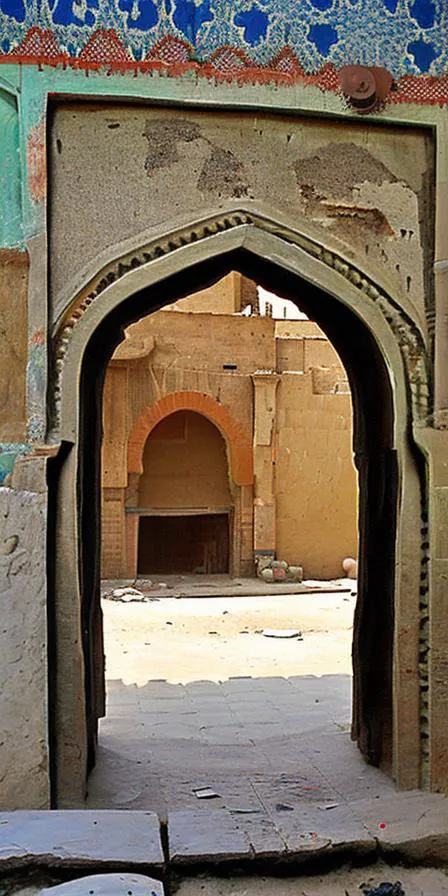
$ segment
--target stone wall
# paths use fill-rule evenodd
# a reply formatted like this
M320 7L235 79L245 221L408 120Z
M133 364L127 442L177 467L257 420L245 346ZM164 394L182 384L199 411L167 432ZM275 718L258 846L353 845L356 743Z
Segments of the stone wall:
M0 564L1 666L0 712L1 726L0 751L0 805L1 809L44 808L49 807L49 753L47 699L48 686L47 679L46 533L47 516L46 494L0 487Z

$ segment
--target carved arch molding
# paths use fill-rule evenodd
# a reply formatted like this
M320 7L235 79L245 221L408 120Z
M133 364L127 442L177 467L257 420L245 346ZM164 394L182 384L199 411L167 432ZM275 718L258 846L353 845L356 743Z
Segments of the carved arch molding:
M279 224L270 218L242 210L209 217L192 226L176 229L162 239L154 240L113 260L98 273L73 301L58 327L53 339L53 387L50 394L49 414L51 431L58 431L60 419L62 373L66 354L74 329L89 307L99 300L105 289L131 271L169 254L180 248L222 232L248 225L276 236L288 243L297 245L303 251L338 273L359 290L362 296L378 308L393 333L402 357L410 394L410 402L413 420L425 426L432 419L432 398L430 390L429 357L422 333L413 320L392 297L366 276L364 272L334 251L328 249L315 240L296 231Z

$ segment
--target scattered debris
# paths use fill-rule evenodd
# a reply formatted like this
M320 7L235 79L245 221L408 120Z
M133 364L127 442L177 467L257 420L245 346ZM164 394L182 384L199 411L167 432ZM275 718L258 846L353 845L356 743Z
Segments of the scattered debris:
M275 807L277 812L290 811L294 811L294 807L287 804L281 803L277 803Z
M194 789L193 792L198 799L208 799L219 798L220 795L213 790L212 788L208 787L204 787L202 788Z
M303 578L303 568L299 566L290 566L285 560L276 560L268 555L266 556L261 556L257 558L257 577L266 582L288 581L293 582L302 582Z
M398 880L396 883L384 882L373 888L368 887L363 889L363 896L405 896L405 892L400 882Z
M335 808L339 807L340 804L336 802L332 802L334 803L329 803L320 805L319 804L318 809L325 811L328 811Z
M303 640L302 632L296 629L273 629L267 628L262 630L262 634L266 637L277 638L290 639L295 638L299 640Z
M253 814L259 814L262 810L259 808L246 807L248 808L240 807L227 807L227 809L230 813L237 814L242 814L246 815Z
M114 600L124 602L141 601L145 601L145 596L141 591L136 589L132 587L127 587L123 588L119 588L115 589L109 594L104 595L107 599Z

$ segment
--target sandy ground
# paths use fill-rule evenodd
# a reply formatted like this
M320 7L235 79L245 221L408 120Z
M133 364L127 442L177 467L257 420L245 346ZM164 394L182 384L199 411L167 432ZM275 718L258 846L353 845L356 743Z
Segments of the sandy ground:
M405 896L448 896L448 877L444 871L430 868L407 868L397 865L390 866L380 862L365 868L355 868L345 867L322 874L309 875L297 873L293 876L278 877L263 875L241 875L217 876L206 874L174 879L169 882L165 890L167 896L238 896L303 896L364 896L364 892L377 886L382 882L401 882ZM15 875L5 876L0 882L0 893L10 896L36 896L42 888L60 883L57 873L52 874L41 871L29 872L25 871ZM86 885L86 896L89 892ZM76 872L70 876L76 877Z
M350 739L351 675L351 643L355 597L348 591L337 593L237 597L163 598L146 603L120 603L103 599L107 685L107 716L101 723L97 764L89 779L87 808L149 809L163 817L171 810L207 811L239 807L276 815L278 802L293 806L312 800L340 803L394 790L391 780L365 762ZM219 795L211 801L197 799L195 789L210 785ZM287 630L297 633L291 638L265 637L266 628L275 634Z
M237 877L221 878L210 876L187 878L180 882L177 889L177 896L254 896L313 896L362 896L365 891L376 887L382 882L401 882L405 896L446 896L448 892L448 879L445 872L427 868L411 869L379 863L371 867L351 869L345 867L322 875L306 876L299 875L283 878L263 876L257 877Z
M337 593L260 596L255 597L163 598L146 603L121 603L103 600L107 677L142 686L150 681L163 679L173 684L207 680L216 682L238 676L266 677L304 675L351 674L351 644L354 607L356 598L348 592ZM296 630L302 633L302 640L263 637L262 631L267 628Z

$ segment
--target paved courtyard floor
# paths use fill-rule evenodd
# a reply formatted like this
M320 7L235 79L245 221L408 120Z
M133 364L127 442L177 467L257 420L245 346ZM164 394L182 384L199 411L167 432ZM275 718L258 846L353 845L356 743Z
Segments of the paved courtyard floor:
M150 809L163 818L173 809L207 813L224 808L243 819L265 812L290 825L296 808L305 802L325 815L350 802L395 792L388 776L366 764L350 739L351 689L350 653L355 596L348 590L337 593L210 597L164 597L145 603L122 603L103 600L107 665L107 718L101 722L98 761L89 781L88 808ZM302 633L292 638L268 637L262 632L269 629L275 634L287 629ZM216 796L200 800L196 791L208 787Z

